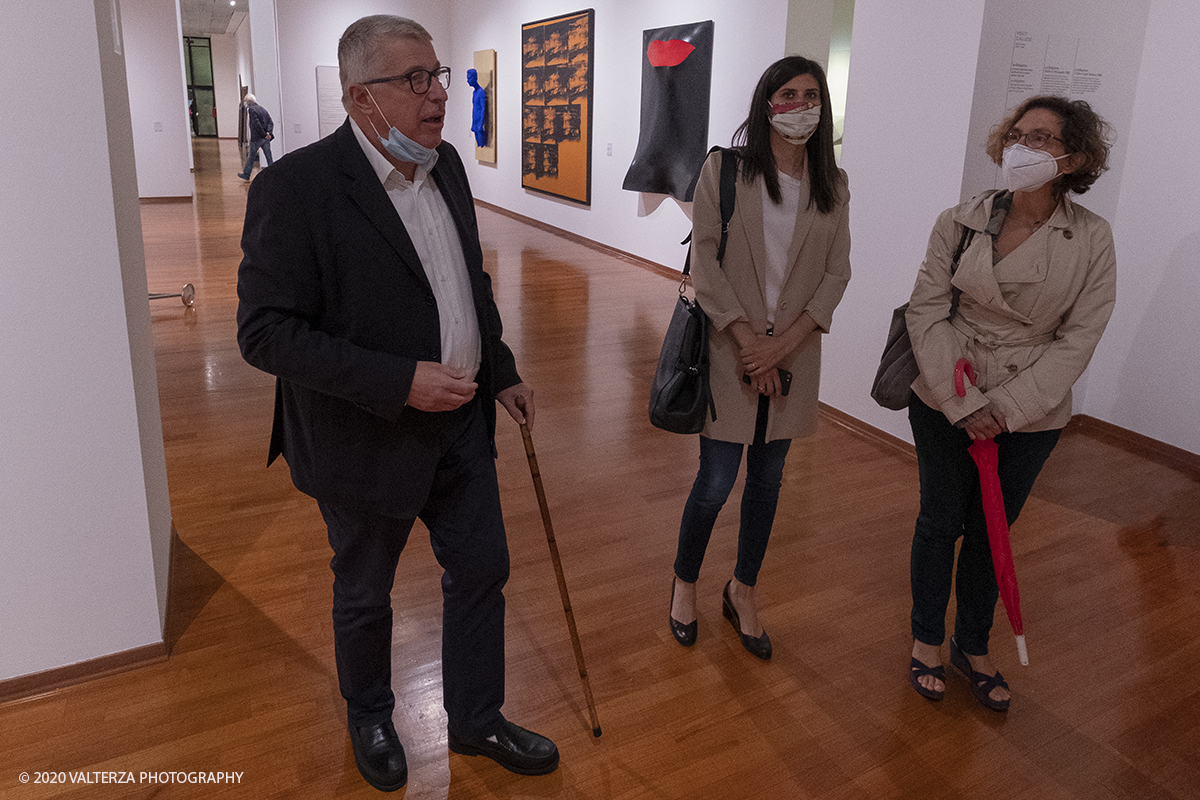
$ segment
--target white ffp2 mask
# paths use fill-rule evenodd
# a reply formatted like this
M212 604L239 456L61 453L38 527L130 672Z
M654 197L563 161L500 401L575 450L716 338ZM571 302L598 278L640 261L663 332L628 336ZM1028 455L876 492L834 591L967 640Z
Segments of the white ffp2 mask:
M1019 143L1010 146L1003 151L1001 169L1006 188L1011 192L1036 190L1058 175L1057 161L1067 157L1067 154L1056 158L1043 150L1035 150Z

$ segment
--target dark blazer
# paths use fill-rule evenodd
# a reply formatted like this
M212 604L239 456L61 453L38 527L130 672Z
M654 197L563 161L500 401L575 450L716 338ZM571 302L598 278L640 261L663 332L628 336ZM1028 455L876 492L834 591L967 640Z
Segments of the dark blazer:
M259 174L249 189L238 279L238 341L247 362L277 377L274 424L268 464L283 453L298 489L320 500L352 504L393 516L414 517L424 504L434 473L448 414L424 412L404 406L418 360L440 362L440 324L435 298L414 246L347 121L330 136L285 157ZM502 326L482 260L472 196L461 160L452 145L442 142L432 176L454 220L463 247L481 333L482 363L477 379L489 437L494 438L497 393L520 382L511 351L501 340Z

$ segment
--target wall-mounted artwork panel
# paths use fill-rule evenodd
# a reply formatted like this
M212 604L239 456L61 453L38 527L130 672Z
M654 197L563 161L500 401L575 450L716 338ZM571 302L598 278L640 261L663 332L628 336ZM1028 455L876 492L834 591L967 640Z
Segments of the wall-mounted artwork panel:
M587 10L525 24L522 28L522 187L590 205L594 10Z
M642 52L641 115L638 147L623 184L623 189L640 192L667 194L689 203L708 149L708 133L714 26L712 20L644 31Z

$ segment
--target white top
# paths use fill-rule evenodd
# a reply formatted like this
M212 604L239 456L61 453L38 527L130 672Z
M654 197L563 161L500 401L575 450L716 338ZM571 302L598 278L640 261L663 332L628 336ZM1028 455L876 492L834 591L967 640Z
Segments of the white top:
M766 255L765 276L765 301L768 325L773 326L779 295L787 273L789 252L802 200L806 204L808 200L808 179L799 180L779 171L778 174L782 202L777 205L771 200L767 192L765 180L762 184L762 198L765 248Z
M413 181L408 181L373 145L352 118L351 125L357 139L383 186L412 241L428 279L437 304L440 324L441 364L469 370L468 379L474 379L481 362L481 338L465 258L455 224L447 206L429 172L436 163L436 155L428 167L418 166Z

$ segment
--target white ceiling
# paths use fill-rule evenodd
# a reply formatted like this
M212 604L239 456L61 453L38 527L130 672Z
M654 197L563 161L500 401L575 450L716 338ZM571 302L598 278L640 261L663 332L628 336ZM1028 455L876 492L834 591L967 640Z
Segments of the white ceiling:
M247 14L249 0L236 0L236 5L230 5L230 0L179 0L183 35L204 36L234 33Z

